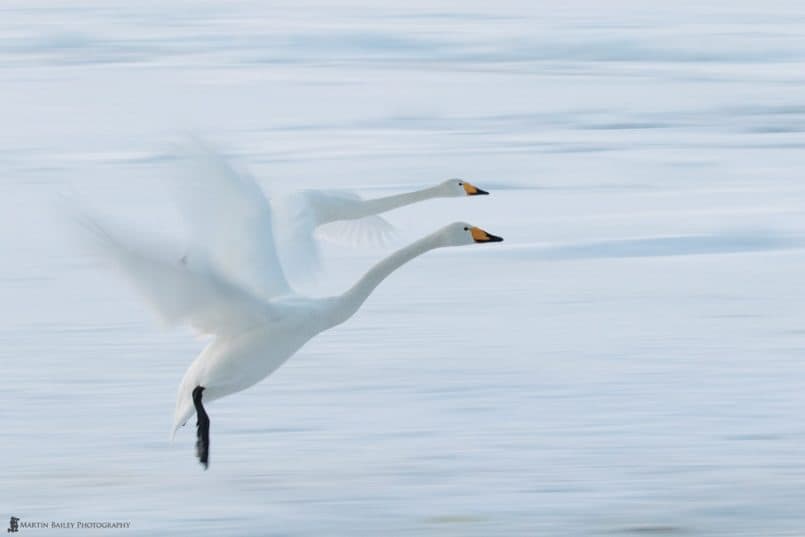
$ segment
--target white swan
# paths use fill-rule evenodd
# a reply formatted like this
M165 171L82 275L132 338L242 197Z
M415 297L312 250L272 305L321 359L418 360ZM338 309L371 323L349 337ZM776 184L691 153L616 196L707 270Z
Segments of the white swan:
M201 402L214 400L250 387L269 375L315 335L344 322L353 315L382 280L403 264L434 248L503 240L475 226L460 222L451 224L403 248L376 264L352 287L341 295L322 298L311 298L292 294L264 300L246 290L212 267L204 269L182 267L169 258L160 256L154 248L135 246L95 224L94 229L106 251L167 322L188 324L202 333L214 334L215 338L192 363L182 379L177 397L172 435L196 410L198 430L197 454L202 464L207 468L209 448L209 418Z
M394 228L380 214L402 207L430 199L452 197L484 195L489 193L462 179L449 179L429 188L372 199L363 199L355 193L344 191L307 190L294 193L284 198L273 198L271 204L274 211L275 230L280 257L285 267L294 271L295 276L303 280L315 274L320 264L318 244L313 237L317 229L319 237L353 244L382 243ZM322 227L336 222L338 226Z
M401 265L434 248L503 240L465 222L451 224L399 250L374 266L351 288L341 295L322 298L305 297L291 291L276 254L272 236L270 207L254 182L244 176L226 173L212 180L199 182L182 208L194 233L206 235L206 241L193 250L196 261L191 265L177 264L170 253L161 252L155 247L111 231L88 219L85 224L105 254L111 258L166 322L187 324L199 331L216 336L185 372L178 391L172 434L196 411L197 417L197 456L206 469L208 464L209 444L209 418L202 403L248 388L268 376L314 336L349 319L381 281Z
M381 244L393 232L393 226L378 215L392 210L430 199L484 195L489 193L462 179L454 178L424 189L372 199L363 199L355 193L344 190L305 190L283 194L269 189L274 242L279 257L285 270L292 275L291 281L302 283L317 273L320 263L319 248L315 236L337 241L342 244ZM241 177L236 182L246 195L263 197L262 191L255 181L242 172L236 173L211 145L197 138L192 138L186 150L191 166L189 179L194 188L208 188L198 181L209 180L211 170L213 183L223 177ZM186 192L179 192L179 200L187 199ZM184 258L186 263L193 263L192 254ZM209 225L203 223L206 238Z

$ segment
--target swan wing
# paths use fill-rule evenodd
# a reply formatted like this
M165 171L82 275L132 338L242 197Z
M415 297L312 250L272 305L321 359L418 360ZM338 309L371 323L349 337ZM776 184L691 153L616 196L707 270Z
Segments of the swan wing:
M337 244L355 247L367 246L372 247L380 247L387 246L395 240L397 236L396 228L382 216L373 215L362 218L349 220L340 220L322 225L316 230L315 237Z
M248 329L254 326L276 320L279 312L273 306L258 299L231 282L211 268L192 268L175 259L174 250L133 238L120 232L114 232L107 226L103 226L96 220L84 215L79 221L94 250L113 263L143 296L164 323L169 325L186 324L203 334L223 335Z
M264 300L287 294L291 291L277 253L273 230L271 207L262 190L253 177L232 167L225 158L204 142L194 138L185 153L190 166L173 184L177 204L186 222L192 243L189 252L191 266L207 266L241 288Z
M334 190L332 191L312 191L308 193L309 204L314 215L318 226L314 235L318 238L343 245L356 247L385 245L394 235L394 226L384 218L378 215L370 215L362 216L365 210L364 201L357 193L347 190Z
M382 217L375 215L358 218L363 200L355 193L344 190L303 190L272 197L273 221L279 256L288 275L296 283L309 283L321 271L321 257L318 239L350 247L387 245L394 236L394 227Z
M271 198L272 213L277 246L282 264L287 273L294 283L301 284L309 283L320 273L321 263L320 250L317 242L314 238L314 233L318 223L318 215L313 205L308 191L299 191L275 196Z

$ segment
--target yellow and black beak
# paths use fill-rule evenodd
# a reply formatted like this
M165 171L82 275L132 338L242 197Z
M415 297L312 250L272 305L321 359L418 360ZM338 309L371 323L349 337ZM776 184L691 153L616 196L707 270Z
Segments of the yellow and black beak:
M477 227L471 227L470 232L474 241L478 243L495 242L502 242L504 238L497 236L493 235Z
M462 186L467 194L471 196L476 195L487 195L490 193L483 190L465 181Z

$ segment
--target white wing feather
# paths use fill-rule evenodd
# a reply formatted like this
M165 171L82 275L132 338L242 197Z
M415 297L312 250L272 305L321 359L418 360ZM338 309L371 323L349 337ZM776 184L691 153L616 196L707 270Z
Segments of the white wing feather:
M201 333L223 335L247 329L277 319L277 313L273 307L255 298L210 269L203 271L186 266L153 243L147 244L139 240L135 243L130 237L125 237L120 233L114 233L88 217L83 217L80 222L96 250L112 262L132 283L167 325L187 324Z
M396 228L385 219L377 215L373 215L362 218L350 220L341 220L325 224L316 229L315 236L325 241L348 246L386 247L397 238Z
M191 171L174 183L177 204L187 222L193 243L188 251L191 266L208 266L236 285L264 300L288 294L291 290L277 254L273 232L271 208L262 190L252 177L234 169L210 147L196 139L187 153Z
M320 273L321 259L317 238L355 247L386 245L394 235L394 227L381 216L355 217L363 200L355 193L337 190L331 191L309 190L283 195L273 195L269 203L260 187L250 175L234 169L208 145L194 138L188 152L191 171L175 183L176 201L186 220L194 243L189 249L187 257L190 266L201 267L209 266L237 285L265 300L292 293L286 275L299 284L309 283Z
M272 197L271 201L276 243L282 264L295 283L300 284L310 283L320 273L321 261L319 247L313 235L318 223L318 216L311 206L307 192L302 191L284 195Z

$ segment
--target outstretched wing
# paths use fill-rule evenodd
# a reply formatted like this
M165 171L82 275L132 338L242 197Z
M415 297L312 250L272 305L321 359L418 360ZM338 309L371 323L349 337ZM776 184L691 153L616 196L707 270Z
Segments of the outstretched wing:
M374 215L361 218L354 218L360 211L362 200L356 193L340 190L327 191L317 190L297 191L281 197L272 197L272 206L277 243L283 265L291 278L297 281L309 280L318 273L320 266L320 253L317 239L323 239L343 245L355 247L364 246L379 246L387 243L394 233L394 227L380 216Z
M274 320L278 314L273 307L257 299L230 282L212 269L192 269L178 261L172 254L152 243L148 244L112 231L89 217L83 216L79 221L92 247L115 265L144 297L164 322L171 325L186 323L201 333L222 335L242 330Z
M271 208L262 190L250 175L236 170L219 154L208 145L193 139L186 153L189 171L174 182L176 202L186 221L192 242L189 252L192 266L208 266L231 282L260 298L268 300L291 292L278 256L273 232Z

